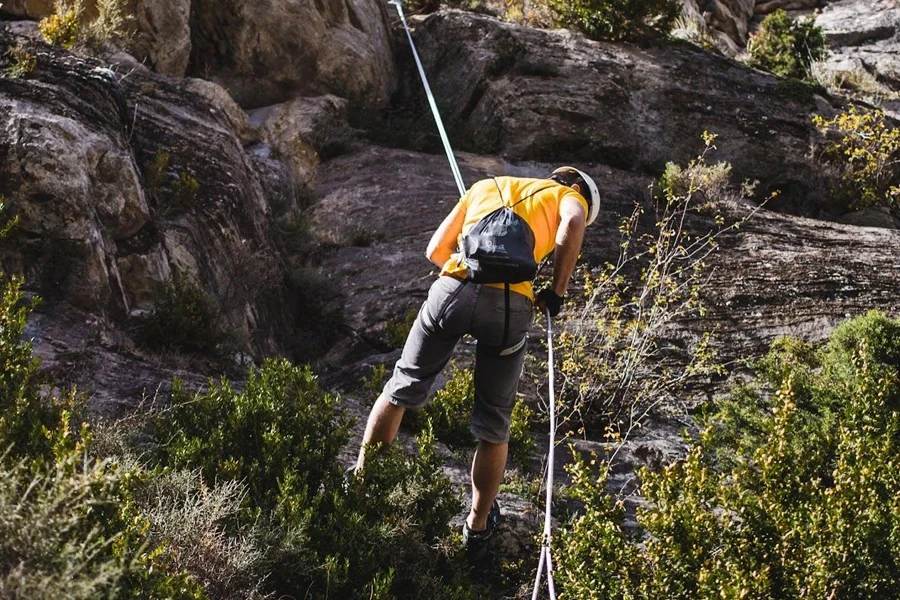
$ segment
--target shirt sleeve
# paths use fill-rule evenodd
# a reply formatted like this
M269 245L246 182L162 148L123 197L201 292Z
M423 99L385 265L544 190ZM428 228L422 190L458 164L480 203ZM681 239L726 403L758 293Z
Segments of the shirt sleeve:
M583 208L585 212L585 216L586 220L589 217L590 211L588 204L585 198L579 193L569 188L567 190L560 199L560 205L563 199L568 198L572 198L579 202Z

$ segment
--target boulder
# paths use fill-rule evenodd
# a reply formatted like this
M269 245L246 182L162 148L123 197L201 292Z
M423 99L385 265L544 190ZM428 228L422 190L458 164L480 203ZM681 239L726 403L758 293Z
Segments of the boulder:
M2 11L14 16L26 18L41 18L53 12L54 4L54 0L5 0L2 4Z
M228 90L242 107L255 108L276 104L298 95L336 94L359 104L377 106L386 103L395 86L396 80L386 8L383 3L370 0L267 0L253 3L236 0L194 0L191 14L192 50L189 74L217 81Z
M879 84L886 86L887 91L900 92L900 62L897 58L900 47L900 4L892 0L841 0L828 4L817 17L816 22L824 31L830 50L824 66L827 70L844 76L874 80Z
M327 158L341 153L353 138L353 133L347 122L348 101L332 95L326 95L321 97L298 98L288 102L251 111L250 122L267 145L291 166L293 180L297 185L308 188L313 182L321 155ZM264 156L266 151L256 151L255 155Z
M604 163L619 168L659 173L668 161L686 162L696 155L702 132L709 131L719 135L719 159L731 162L739 179L761 180L765 189L781 189L785 208L816 215L821 210L822 186L818 170L810 161L810 149L815 133L810 117L816 111L816 96L809 89L754 70L716 54L686 44L644 48L627 45L594 42L564 30L550 31L529 29L490 18L455 12L432 14L416 28L416 39L433 88L457 143L482 153L500 153L513 160Z
M130 10L134 16L135 35L128 48L139 58L143 59L159 73L180 77L185 76L191 51L190 13L191 9L191 0L168 0L161 2L154 0L130 0Z
M38 62L35 71L19 79L0 78L0 192L20 224L0 249L4 271L25 273L27 289L43 297L51 315L56 304L74 306L114 325L136 310L150 309L160 288L176 270L189 276L215 300L223 314L223 324L258 355L287 353L290 306L271 285L278 275L269 218L270 208L253 165L235 128L240 128L242 110L226 102L227 94L212 84L167 79L146 69L135 69L125 56L121 73L41 43L31 43ZM0 48L20 40L0 30Z

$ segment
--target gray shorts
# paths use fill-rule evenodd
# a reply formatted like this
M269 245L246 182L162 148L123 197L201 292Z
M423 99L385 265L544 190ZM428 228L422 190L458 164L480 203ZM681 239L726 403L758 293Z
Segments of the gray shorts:
M518 382L524 365L526 335L532 320L532 301L517 292L509 292L509 320L506 328L505 291L443 276L433 284L406 341L402 355L382 393L395 405L413 409L421 408L425 403L435 379L447 364L456 345L463 335L470 334L476 339L475 400L471 421L471 431L477 439L499 444L508 442L511 414L514 406Z

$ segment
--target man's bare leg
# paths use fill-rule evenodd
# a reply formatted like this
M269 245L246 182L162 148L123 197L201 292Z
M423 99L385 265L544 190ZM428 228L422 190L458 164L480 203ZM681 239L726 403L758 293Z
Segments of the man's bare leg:
M405 409L391 403L386 396L381 394L373 407L368 418L363 440L360 450L356 467L356 471L362 470L365 463L365 455L367 446L378 444L387 445L393 442L397 434Z
M471 474L473 493L473 503L471 511L466 521L469 528L474 531L481 531L486 529L488 516L493 502L499 490L507 460L508 444L495 444L481 440L476 451L473 461Z

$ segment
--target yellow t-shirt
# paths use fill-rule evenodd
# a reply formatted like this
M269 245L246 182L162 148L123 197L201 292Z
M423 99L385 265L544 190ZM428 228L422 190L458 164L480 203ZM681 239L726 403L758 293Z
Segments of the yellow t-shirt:
M465 218L462 230L463 235L484 217L504 204L509 207L519 202L513 209L515 213L524 218L534 232L535 238L534 258L538 263L555 250L555 240L560 221L559 207L564 197L570 196L581 203L587 216L588 208L586 200L575 190L551 180L513 177L496 177L496 183L493 178L476 182L459 201L465 208ZM441 274L467 278L467 268L461 264L461 256L457 251L444 265ZM510 290L534 300L532 282L510 284ZM485 284L492 287L505 288L502 284ZM529 196L525 201L519 201Z

